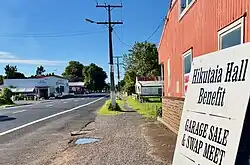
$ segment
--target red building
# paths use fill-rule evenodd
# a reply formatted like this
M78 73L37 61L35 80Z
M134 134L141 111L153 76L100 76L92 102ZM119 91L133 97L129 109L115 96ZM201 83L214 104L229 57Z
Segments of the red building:
M210 0L212 1L204 0L172 0L162 34L158 49L159 55L159 61L162 66L164 75L164 88L163 111L162 121L173 131L177 133L178 131L181 114L185 96L186 84L188 80L188 75L190 72L192 59L198 56L240 44L250 41L250 0Z

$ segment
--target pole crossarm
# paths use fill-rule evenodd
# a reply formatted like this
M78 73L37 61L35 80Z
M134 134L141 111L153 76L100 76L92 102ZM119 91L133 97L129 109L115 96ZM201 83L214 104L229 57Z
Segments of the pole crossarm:
M110 24L123 24L123 22L115 21L117 22L110 22ZM96 22L96 24L109 24L109 22Z
M124 63L119 63L118 65L124 65ZM116 66L117 64L118 63L114 63Z
M122 8L124 6L120 5L113 5L101 4L97 4L96 7L106 8L110 7L111 8Z

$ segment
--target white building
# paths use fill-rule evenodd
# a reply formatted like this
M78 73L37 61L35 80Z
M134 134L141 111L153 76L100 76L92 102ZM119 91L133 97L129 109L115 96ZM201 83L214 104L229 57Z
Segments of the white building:
M160 77L136 77L136 81L135 88L136 94L140 96L160 96L162 95L162 91L163 81L160 80Z
M68 80L63 78L64 77L56 76L42 76L44 77L25 79L5 79L4 82L4 87L10 88L12 92L16 94L21 94L19 93L25 94L36 95L40 98L42 97L46 98L52 95L58 96L59 95L68 95L69 93L69 89Z

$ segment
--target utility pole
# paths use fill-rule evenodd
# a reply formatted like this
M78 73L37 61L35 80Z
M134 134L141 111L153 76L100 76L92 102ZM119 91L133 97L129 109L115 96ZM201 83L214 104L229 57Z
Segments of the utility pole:
M109 61L110 69L110 75L111 93L111 99L112 107L115 107L116 105L115 85L114 80L114 71L113 54L112 37L113 26L117 24L123 24L123 22L122 21L118 21L114 22L111 20L111 10L115 8L122 8L122 5L107 5L106 3L102 5L98 4L95 6L98 8L105 8L108 12L108 21L106 22L96 22L89 19L87 19L85 20L91 23L101 24L108 25L109 33L109 57L110 63Z
M119 63L119 59L124 57L122 56L115 56L113 57L117 59L116 65L117 65L118 82L117 84L118 90L119 93L120 91L120 83L119 85L120 81L120 65L123 65L123 63Z

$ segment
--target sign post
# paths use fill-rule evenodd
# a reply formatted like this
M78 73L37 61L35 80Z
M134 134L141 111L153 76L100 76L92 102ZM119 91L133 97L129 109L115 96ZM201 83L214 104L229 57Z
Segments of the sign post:
M250 94L250 43L249 43L201 56L194 59L193 61L191 73L189 77L188 87L182 114L175 152L174 156L173 165L234 165L238 150L244 121Z

